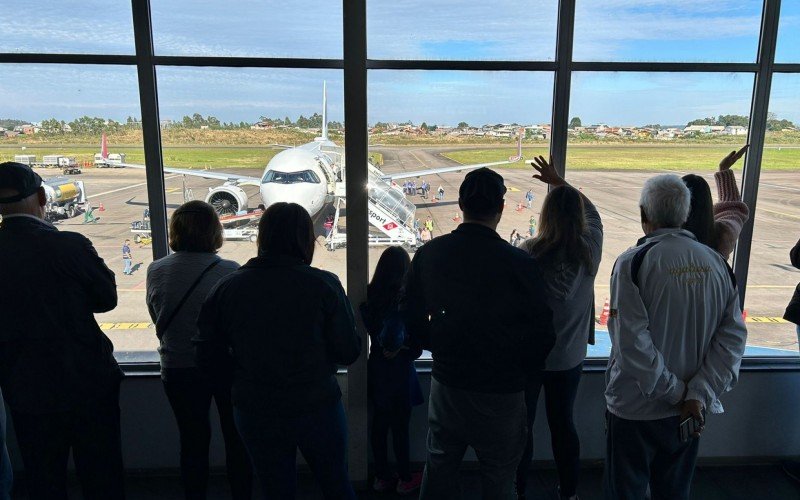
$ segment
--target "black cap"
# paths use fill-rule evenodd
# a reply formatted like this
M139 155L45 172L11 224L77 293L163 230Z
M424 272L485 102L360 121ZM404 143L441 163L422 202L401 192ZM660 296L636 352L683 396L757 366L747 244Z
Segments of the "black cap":
M13 203L20 201L34 194L42 184L42 178L27 165L14 162L5 162L0 164L0 189L6 189L19 192L17 194L0 199L0 204Z
M497 208L503 203L504 196L507 190L504 184L503 176L488 168L485 167L469 172L465 177L459 189L459 196L462 206L465 210L483 214L496 213Z

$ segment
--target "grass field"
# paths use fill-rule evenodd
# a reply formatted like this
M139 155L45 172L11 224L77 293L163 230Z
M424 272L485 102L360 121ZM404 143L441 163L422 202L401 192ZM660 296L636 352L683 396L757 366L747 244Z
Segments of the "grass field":
M653 145L643 146L621 145L571 145L568 151L568 165L570 169L678 170L683 171L716 169L720 159L732 150L731 146L675 146ZM272 157L282 150L266 146L261 147L255 146L194 146L190 147L165 147L163 152L165 165L178 168L216 169L231 168L244 168L263 169ZM45 147L31 146L23 150L19 148L0 148L0 161L12 161L15 154L33 154L40 160L43 155L62 154L75 157L80 162L91 162L98 148L86 146L67 146ZM505 160L514 152L513 148L472 149L446 152L444 156L465 164ZM770 148L764 151L763 169L778 170L800 169L800 149ZM127 154L126 161L133 163L145 163L142 147L111 147L110 152ZM524 157L528 160L537 155L548 155L547 147L523 148ZM382 164L382 156L376 152L372 152L373 160L378 164ZM529 168L527 164L521 162L504 168Z
M716 170L720 160L732 150L732 146L611 146L571 145L568 150L567 161L568 168L585 170L608 169L639 170ZM769 148L764 151L763 169L786 170L800 169L800 149L777 149ZM464 164L498 161L508 158L513 150L507 149L478 149L447 152L444 156ZM539 148L523 148L523 154L527 161L537 155L548 156L547 147ZM526 162L521 162L506 168L529 168Z

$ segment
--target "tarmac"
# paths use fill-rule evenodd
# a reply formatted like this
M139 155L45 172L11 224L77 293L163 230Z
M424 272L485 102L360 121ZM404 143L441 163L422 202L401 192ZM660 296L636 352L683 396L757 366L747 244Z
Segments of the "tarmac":
M76 231L89 237L99 254L116 274L120 304L114 311L97 315L98 322L112 340L121 359L157 361L155 350L158 344L145 303L146 268L152 261L152 247L132 243L133 275L122 275L121 248L126 237L133 241L130 222L141 219L147 204L145 176L142 170L88 168L74 178L84 181L89 198L99 219L95 224L84 224L82 215L56 223L60 230ZM789 263L789 251L800 236L800 178L797 171L768 171L761 174L745 307L747 311L748 343L756 354L797 355L798 339L794 325L780 318L800 278L800 272ZM663 171L609 170L567 172L567 181L582 191L598 208L604 224L603 258L596 281L596 310L599 315L609 294L609 277L616 257L642 236L639 218L638 198L643 181ZM505 178L508 190L506 208L497 232L506 239L515 228L526 235L531 217L538 218L548 188L531 177L532 169L497 169ZM424 221L429 215L434 221L434 237L453 230L460 222L457 201L458 188L466 171L426 177L434 192L441 185L445 190L444 200L439 202L417 195L408 197L417 207L417 218ZM375 147L384 157L384 172L412 171L458 164L440 155L446 148L422 147ZM168 215L188 198L203 199L209 188L219 185L217 181L167 174L165 178ZM313 265L334 272L346 284L346 249L327 251L320 229ZM248 241L227 241L220 252L221 257L243 263L256 254L255 244ZM261 202L257 187L244 187L250 198L249 207L255 207ZM369 264L371 273L383 249L372 246L369 251ZM54 169L39 169L44 178L57 177L61 173ZM528 189L533 189L534 200L529 210L523 198ZM711 186L716 200L713 172L701 172ZM231 169L233 173L258 176L260 171ZM591 353L603 357L605 349L598 346ZM741 182L741 170L737 170L737 178ZM681 175L689 172L668 171Z

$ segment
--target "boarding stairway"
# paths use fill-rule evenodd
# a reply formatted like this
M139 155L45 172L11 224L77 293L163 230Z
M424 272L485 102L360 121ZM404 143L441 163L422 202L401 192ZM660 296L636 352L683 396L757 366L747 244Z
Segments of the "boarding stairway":
M400 188L383 180L380 171L370 164L368 175L368 221L374 230L370 231L369 238L369 246L394 245L402 245L410 249L418 245L416 232L413 228L416 209L415 205L408 201ZM344 246L346 242L346 233L339 230L339 222L342 204L346 198L339 196L337 201L332 230L327 239L326 244L330 251Z

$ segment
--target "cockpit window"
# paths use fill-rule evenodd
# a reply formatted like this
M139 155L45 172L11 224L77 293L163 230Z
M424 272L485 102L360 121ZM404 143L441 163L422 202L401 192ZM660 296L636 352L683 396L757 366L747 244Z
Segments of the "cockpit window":
M316 173L311 170L307 170L298 172L291 172L287 173L274 170L269 170L265 175L261 183L293 184L300 183L312 183L316 184L320 183L320 180Z

